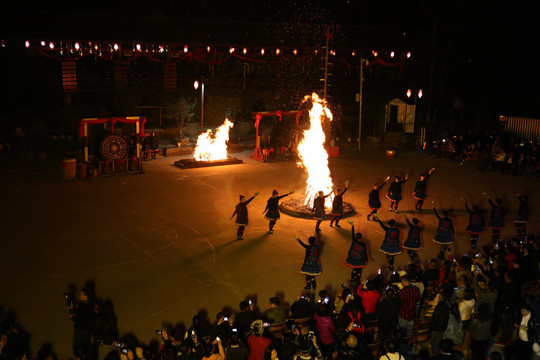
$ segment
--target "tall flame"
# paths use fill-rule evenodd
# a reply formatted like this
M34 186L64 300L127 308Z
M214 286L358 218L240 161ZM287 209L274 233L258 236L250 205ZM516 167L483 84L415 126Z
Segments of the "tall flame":
M217 130L213 138L213 133L210 129L206 132L199 135L195 149L193 154L195 159L198 161L210 161L227 159L227 142L229 139L229 129L235 125L226 118L225 121Z
M315 92L310 96L305 96L304 101L311 99L312 103L312 107L309 112L310 122L310 128L304 131L304 137L298 146L298 152L301 160L298 164L304 167L308 174L307 184L304 201L304 205L312 208L314 199L319 191L323 191L324 195L332 192L333 183L328 165L328 155L324 147L325 139L325 135L322 126L322 122L325 118L331 121L333 116L328 108L325 100L318 97ZM325 199L325 207L331 208L334 195L333 194Z

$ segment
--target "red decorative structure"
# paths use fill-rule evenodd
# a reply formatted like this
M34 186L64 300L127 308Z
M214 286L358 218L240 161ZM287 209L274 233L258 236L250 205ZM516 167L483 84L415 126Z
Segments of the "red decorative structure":
M294 111L288 111L276 110L278 111L270 112L266 111L260 112L254 112L252 113L255 120L256 134L256 146L250 158L263 162L266 162L268 158L269 152L276 150L272 149L261 149L261 138L259 130L260 122L263 117L277 115L280 122L283 116L296 116L296 126L298 126L300 118L302 114L302 110ZM280 149L281 152L284 149Z

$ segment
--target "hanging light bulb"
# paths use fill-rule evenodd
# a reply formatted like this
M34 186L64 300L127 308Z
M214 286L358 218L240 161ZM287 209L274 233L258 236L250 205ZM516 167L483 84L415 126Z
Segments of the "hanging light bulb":
M261 55L264 55L265 54L265 50L263 47L261 50Z
M422 98L423 94L423 90L421 88L418 92L418 98Z
M235 50L235 48L234 47L230 47L229 52L232 54Z
M189 49L187 45L185 45L183 51L184 49L184 53L187 53Z
M247 54L247 48L243 48L243 54Z
M117 51L119 50L119 46L118 43L115 43L113 46L114 50Z
M278 47L276 50L276 55L279 55L280 54L280 50Z
M209 53L211 49L211 47L209 46L207 46L207 52Z
M376 51L372 51L372 55L375 57L379 56L378 55L378 52Z
M193 85L195 90L197 90L199 87L199 82L198 81L194 81L194 84Z
M78 50L80 49L80 45L77 41L74 45L75 49Z
M55 43L51 42L49 43L49 47L51 50L54 49L54 44Z
M406 93L407 97L410 98L412 93L411 89L408 89Z
M392 59L395 55L395 53L393 50L390 54L390 56Z
M25 41L25 47L28 48L30 47L30 42L29 41Z
M353 57L356 56L356 53L353 49L352 54Z
M137 51L141 51L141 44L136 44L136 49Z
M97 52L99 49L99 47L97 43L95 43L94 48Z
M297 55L297 49L294 49L293 52L294 55Z
M46 46L46 45L45 41L41 41L40 43L42 47Z
M159 52L162 53L164 52L164 47L165 46L161 45L159 47Z
M407 52L407 56L406 54L407 58L409 58L411 57L411 52Z

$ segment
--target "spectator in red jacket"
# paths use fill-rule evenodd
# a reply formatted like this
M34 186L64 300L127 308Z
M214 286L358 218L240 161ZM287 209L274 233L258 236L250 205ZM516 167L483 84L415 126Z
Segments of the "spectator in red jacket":
M364 320L367 321L376 320L375 310L378 302L381 296L380 292L375 288L375 283L365 280L364 284L361 284L357 289L357 294L361 299L361 303L364 309L365 313Z

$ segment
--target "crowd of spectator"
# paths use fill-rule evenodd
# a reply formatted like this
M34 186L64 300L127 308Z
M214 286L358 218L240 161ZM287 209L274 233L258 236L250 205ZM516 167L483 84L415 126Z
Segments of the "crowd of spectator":
M515 176L525 176L540 181L540 164L539 160L540 152L539 144L533 141L524 140L502 132L490 132L486 130L482 133L455 134L451 131L443 136L427 139L426 148L433 156L437 156L444 160L459 162L460 165L469 164L475 164L481 172L499 172Z
M271 297L264 311L257 311L257 305L250 299L241 301L237 312L226 310L218 313L213 322L200 315L194 316L189 327L172 326L155 332L160 340L159 346L141 345L131 336L121 337L117 334L114 319L93 300L90 292L83 288L76 299L65 295L74 325L74 360L288 360L435 359L533 359L540 334L539 270L539 239L531 236L511 239L456 258L448 251L444 258L429 259L425 267L419 262L411 262L406 270L383 274L379 271L369 275L359 284L341 284L336 292L326 290L302 292L289 307L284 306L285 298ZM4 322L1 328L0 360L26 360L29 353L16 324ZM37 355L37 360L55 360L53 351L41 350Z

